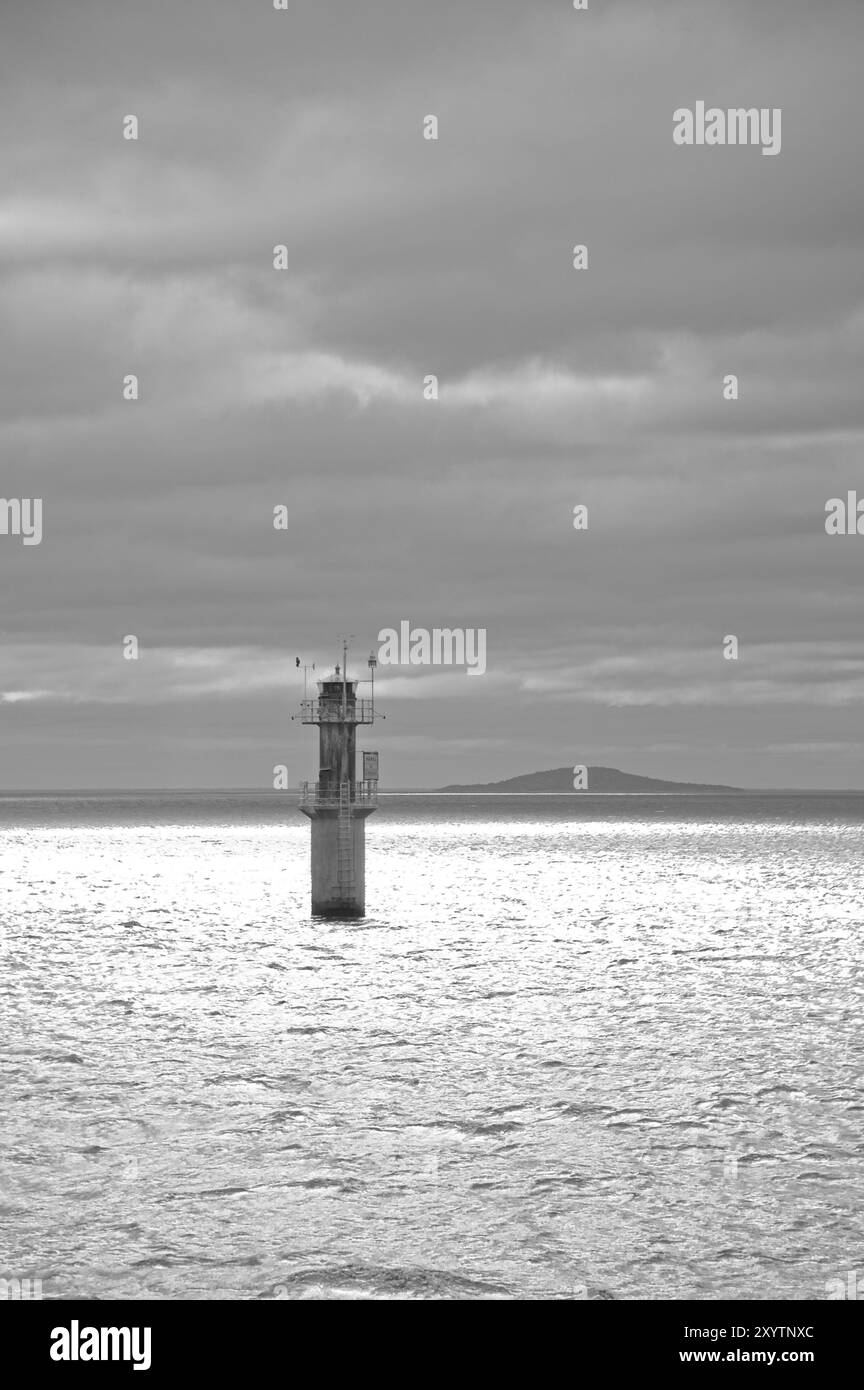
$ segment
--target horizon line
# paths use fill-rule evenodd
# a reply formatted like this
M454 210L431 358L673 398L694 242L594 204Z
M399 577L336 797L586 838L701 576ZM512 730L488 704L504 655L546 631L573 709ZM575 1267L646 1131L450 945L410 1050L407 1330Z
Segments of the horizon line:
M495 785L486 783L472 788L472 784L461 784L461 790L449 790L438 787L394 787L379 791L378 796L404 795L483 796L556 796L579 797L602 796L719 796L749 794L864 795L864 787L726 786L693 791L683 789L697 784L680 783L681 790L661 791L644 790L604 791L585 789L544 790L484 789ZM215 787L197 786L98 786L22 787L0 788L0 799L30 796L117 795L154 795L177 794L214 795L244 794L265 797L299 799L299 792L251 786L232 785ZM645 779L667 781L672 779Z

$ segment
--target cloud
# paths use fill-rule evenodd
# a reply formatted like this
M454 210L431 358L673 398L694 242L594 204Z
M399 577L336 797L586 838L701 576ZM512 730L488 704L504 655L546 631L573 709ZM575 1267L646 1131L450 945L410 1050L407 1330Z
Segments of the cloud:
M123 777L254 781L284 738L295 651L332 661L346 629L364 654L379 629L396 622L489 629L489 671L482 681L431 673L386 677L397 781L474 780L499 771L502 744L524 768L556 763L561 740L631 749L666 748L653 772L705 780L746 781L753 748L797 746L826 750L811 776L836 781L859 698L860 561L855 541L824 536L824 501L862 483L864 332L857 56L864 14L857 5L677 3L652 9L624 0L579 15L557 1L295 6L291 15L219 1L45 4L19 7L6 23L0 117L11 132L0 165L0 306L7 348L0 371L3 495L44 497L44 543L27 551L0 537L6 770L21 783L50 745L49 777L108 782L124 739ZM675 149L671 112L702 97L722 105L783 106L783 153L774 160L744 150ZM724 633L740 636L740 662L717 664ZM125 633L140 636L142 662L121 661ZM140 141L121 140L125 113L140 115ZM123 402L121 380L137 373L141 399ZM425 113L439 115L439 141L422 140ZM589 270L572 270L575 243L589 245ZM589 507L589 530L573 532L573 505ZM723 400L723 376L739 376L740 400ZM439 376L440 400L422 399L426 375ZM273 270L273 245L288 246L288 270ZM861 759L841 769L849 785L864 778ZM288 531L273 530L274 506L288 507ZM839 727L825 742L826 710Z

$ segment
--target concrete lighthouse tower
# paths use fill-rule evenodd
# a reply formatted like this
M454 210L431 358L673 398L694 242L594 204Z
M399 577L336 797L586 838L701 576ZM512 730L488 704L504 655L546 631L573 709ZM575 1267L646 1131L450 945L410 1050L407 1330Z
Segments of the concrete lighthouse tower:
M372 699L357 699L357 681L346 678L347 645L343 643L343 662L330 677L318 682L318 698L301 701L301 723L319 726L319 758L318 781L301 783L300 810L311 820L312 915L329 916L362 916L365 911L365 820L377 807L377 754L364 753L364 770L371 774L358 781L356 777L356 726L374 723L374 684Z

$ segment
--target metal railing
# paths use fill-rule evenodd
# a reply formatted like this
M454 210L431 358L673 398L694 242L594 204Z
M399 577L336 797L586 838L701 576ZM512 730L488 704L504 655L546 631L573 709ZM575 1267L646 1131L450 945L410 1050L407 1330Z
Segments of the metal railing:
M301 722L305 724L337 723L360 724L372 724L374 720L374 702L370 699L346 700L344 714L341 700L337 698L309 699L301 701Z
M320 782L302 781L300 785L300 805L337 809L340 805L340 785L336 783L325 783L322 791ZM357 780L354 787L354 795L350 802L351 806L378 807L378 782Z

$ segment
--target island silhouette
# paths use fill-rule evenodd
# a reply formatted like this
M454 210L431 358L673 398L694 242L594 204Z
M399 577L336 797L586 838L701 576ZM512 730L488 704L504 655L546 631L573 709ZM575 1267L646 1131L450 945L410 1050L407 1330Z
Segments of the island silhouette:
M694 793L733 792L742 790L733 786L671 781L630 774L611 767L589 766L587 770L587 786L580 793L662 792ZM450 784L438 790L445 792L570 792L580 794L573 786L574 774L572 765L548 770L529 773L494 782L463 784Z

